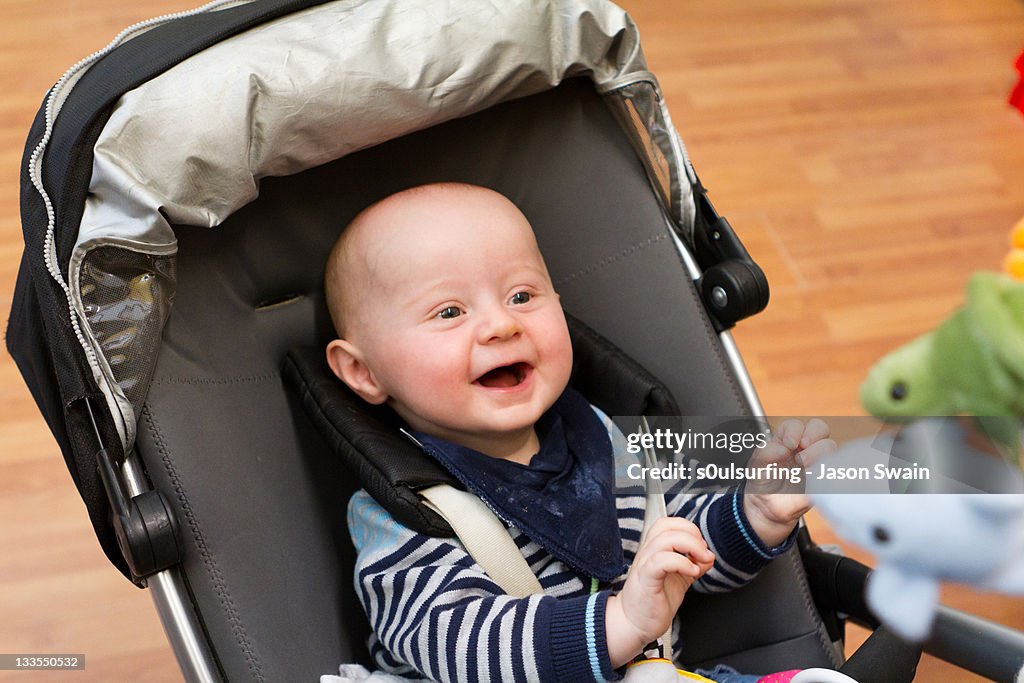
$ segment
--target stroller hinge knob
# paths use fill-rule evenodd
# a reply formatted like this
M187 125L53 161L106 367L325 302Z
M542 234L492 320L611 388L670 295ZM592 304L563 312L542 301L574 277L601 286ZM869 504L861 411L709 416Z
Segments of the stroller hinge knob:
M714 286L711 291L711 304L717 309L724 309L728 304L728 294L721 286Z
M699 290L715 321L721 330L730 328L738 321L756 314L765 308L768 302L768 287L762 271L752 260L728 259L711 267L705 271L698 283Z

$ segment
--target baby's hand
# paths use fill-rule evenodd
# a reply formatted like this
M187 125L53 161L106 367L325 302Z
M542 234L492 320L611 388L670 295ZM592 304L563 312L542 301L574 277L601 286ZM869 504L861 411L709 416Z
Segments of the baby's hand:
M714 558L696 526L684 518L664 517L654 524L640 546L621 591L608 599L606 610L606 634L608 649L613 667L621 666L641 652L644 646L662 636L668 628L683 599L686 590L713 565Z
M784 480L762 480L747 482L743 499L744 511L753 529L767 546L772 547L779 545L788 537L800 517L810 509L811 501L803 491L802 483L798 488ZM836 443L829 437L830 431L828 425L822 420L816 418L809 421L806 426L799 420L787 420L779 426L770 442L764 448L756 450L747 467L762 467L774 462L781 468L801 467L806 469L823 456L836 450Z

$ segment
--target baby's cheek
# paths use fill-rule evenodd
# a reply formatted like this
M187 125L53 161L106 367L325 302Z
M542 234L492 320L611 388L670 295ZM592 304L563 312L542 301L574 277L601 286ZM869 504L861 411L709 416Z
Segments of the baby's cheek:
M571 342L566 328L563 334L552 335L550 342L544 346L545 360L557 370L558 378L563 378L567 382L571 372L573 356Z
M439 386L449 382L451 373L447 370L442 358L437 355L422 349L415 349L400 360L400 370L395 379L408 389L412 389L419 393L429 389L435 389Z
M439 393L453 392L465 389L466 385L471 382L469 364L459 357L449 353L445 353L437 356L421 366L422 380L431 389Z

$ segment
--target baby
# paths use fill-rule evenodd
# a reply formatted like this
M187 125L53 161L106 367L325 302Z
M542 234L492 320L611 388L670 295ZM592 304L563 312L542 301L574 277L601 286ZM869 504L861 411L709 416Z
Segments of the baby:
M377 667L392 673L448 681L557 681L609 679L670 627L687 590L729 590L750 580L770 559L792 545L796 521L810 506L804 495L668 494L668 516L658 521L640 544L643 496L615 496L610 421L568 387L573 353L563 311L526 217L504 196L481 187L449 183L412 188L383 199L360 213L345 230L329 256L325 281L327 300L339 338L327 345L327 359L334 373L366 402L391 406L425 448L502 518L545 592L520 599L505 595L455 540L426 537L400 525L364 491L356 493L349 506L349 526L357 549L356 588L374 631L369 645ZM764 462L808 462L833 447L825 423L785 422L767 448L755 455Z

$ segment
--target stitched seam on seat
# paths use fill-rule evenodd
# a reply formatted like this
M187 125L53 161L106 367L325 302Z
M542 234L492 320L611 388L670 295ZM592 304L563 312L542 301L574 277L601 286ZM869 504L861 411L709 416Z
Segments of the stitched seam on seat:
M666 234L661 234L635 244L628 248L624 249L614 256L610 256L567 276L560 278L552 284L556 286L566 283L622 260L636 252L662 240L666 239L670 236Z
M257 680L265 681L261 666L246 635L236 607L225 585L224 579L200 529L194 512L185 495L184 488L174 466L171 461L166 442L148 405L143 408L142 413L147 422L165 468L169 476L179 503L185 515L206 569L212 580L217 595L228 616L235 639L244 655L250 671Z
M729 384L730 389L739 409L748 412L750 408L734 374L733 367L726 357L721 348L721 342L710 322L705 308L692 282L688 281L690 286L683 287L697 306L705 311L705 315L698 316L708 337L714 341L713 352ZM669 238L671 234L667 232L637 243L621 251L617 255L603 259L597 263L558 280L553 283L556 287L619 261L634 253L655 243ZM677 250L673 248L673 252L685 272L686 266Z
M280 374L276 373L228 378L173 377L155 379L150 385L184 385L188 384L199 385L224 385L248 383L256 383L280 378Z
M688 280L688 286L684 288L699 309L704 311L704 315L698 316L709 339L713 340L712 350L719 363L719 367L723 370L739 409L745 413L750 413L753 406L749 406L745 396L738 383L732 364L723 352L721 339L710 322L710 315L698 293L696 285L693 280ZM672 249L681 268L687 273L687 267L678 249Z
M752 412L752 407L748 403L738 383L733 366L722 349L722 342L711 323L708 314L699 317L707 334L713 341L712 350L724 373L740 411L747 413ZM707 313L703 302L697 293L696 286L692 285L686 288L688 292L697 305Z
M806 608L814 626L816 635L833 667L837 668L842 664L835 655L835 647L825 631L824 625L814 604L802 562L798 559L799 554L794 548L787 553L795 578L800 590Z

